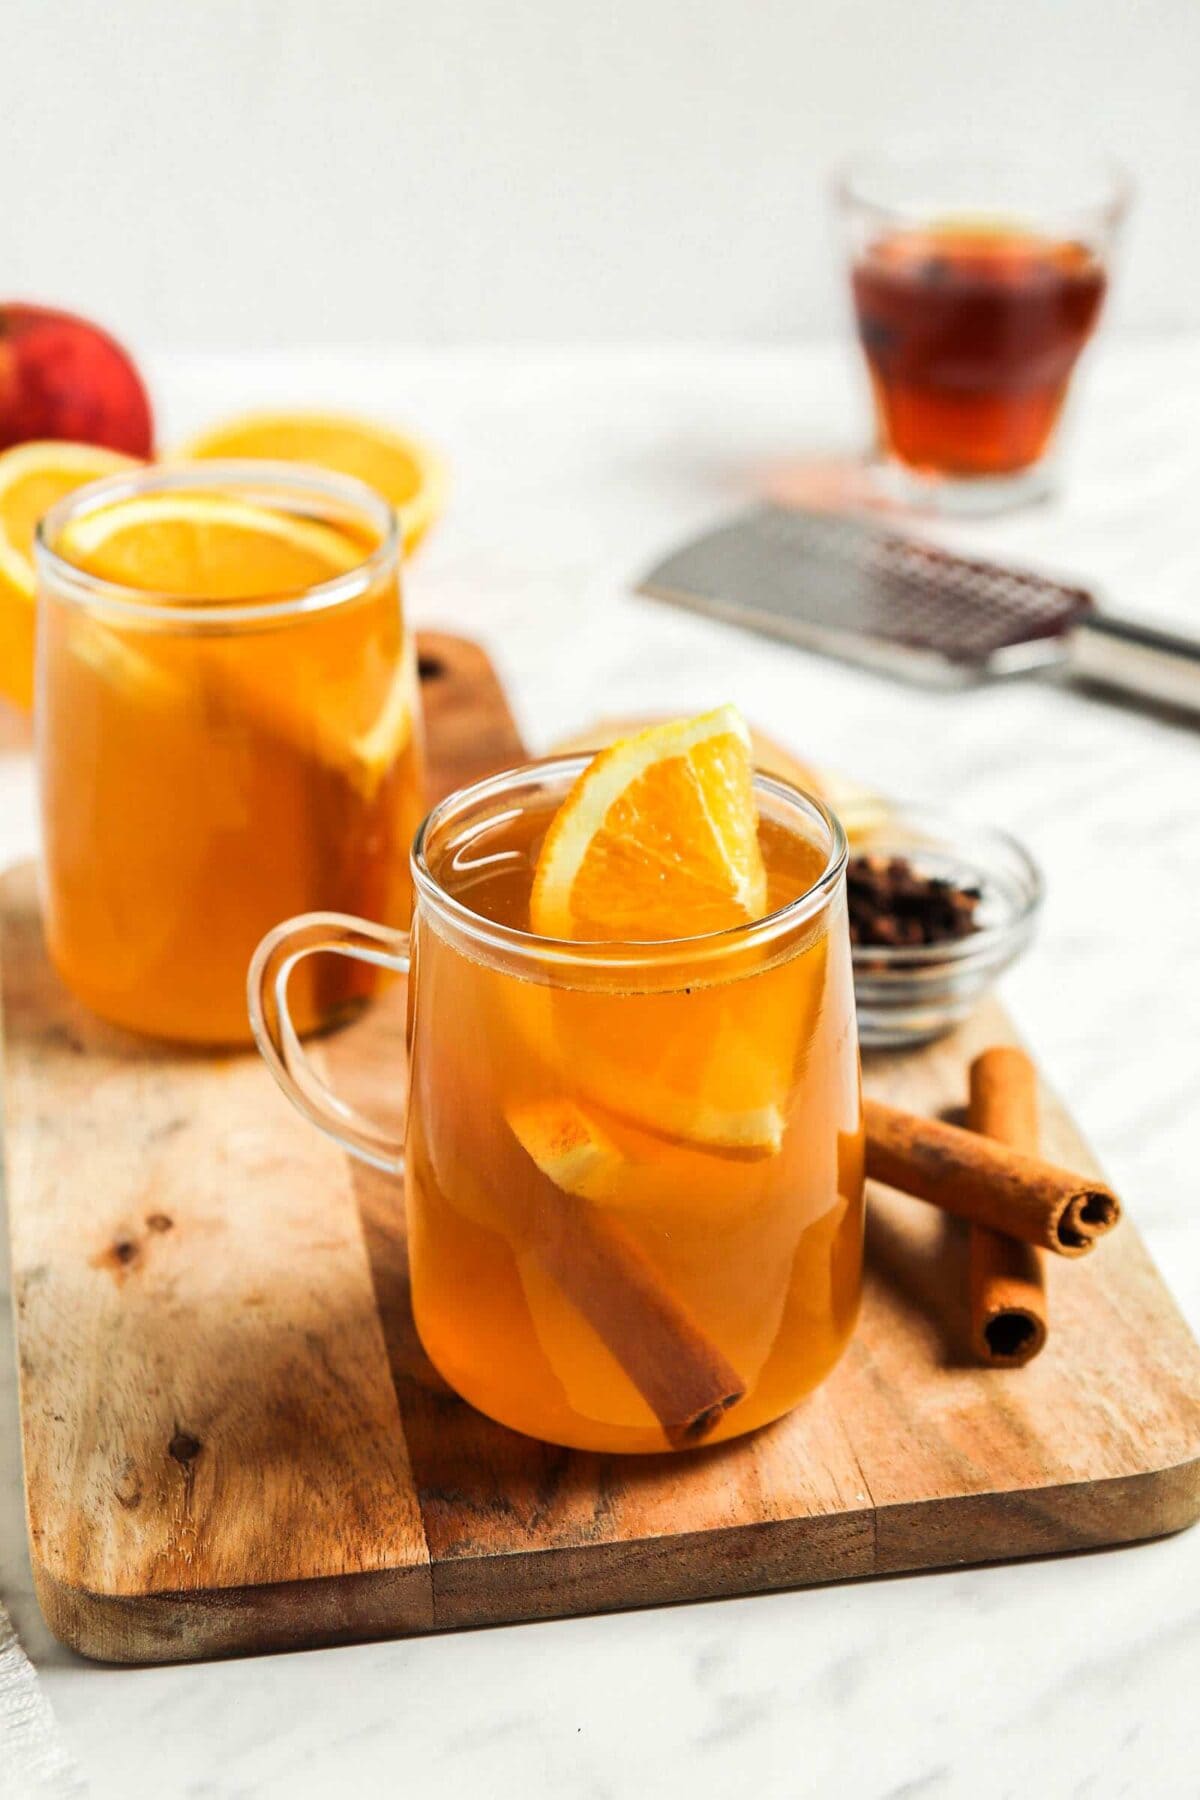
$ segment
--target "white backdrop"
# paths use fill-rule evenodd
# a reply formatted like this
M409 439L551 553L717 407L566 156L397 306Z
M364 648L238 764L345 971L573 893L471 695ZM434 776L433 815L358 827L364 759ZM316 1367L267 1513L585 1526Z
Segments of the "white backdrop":
M1104 145L1132 165L1142 191L1114 316L1128 329L1200 325L1200 0L700 0L62 0L0 0L0 293L40 296L93 311L139 345L198 347L409 342L783 338L828 331L840 317L825 193L829 164L864 139L930 129L1035 145Z

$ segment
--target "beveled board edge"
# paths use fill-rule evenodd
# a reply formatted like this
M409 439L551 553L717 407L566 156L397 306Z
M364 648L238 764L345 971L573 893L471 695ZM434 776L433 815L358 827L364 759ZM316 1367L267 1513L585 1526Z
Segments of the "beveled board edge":
M1169 1536L1200 1519L1200 1456L1183 1464L1110 1479L896 1505L807 1519L782 1520L696 1533L520 1553L504 1557L446 1559L427 1569L408 1569L199 1594L170 1592L132 1597L96 1594L61 1583L34 1562L35 1592L48 1624L58 1639L88 1658L114 1664L161 1664L286 1651L800 1589L888 1575L1060 1556ZM986 1533L990 1554L981 1560L976 1547ZM627 1598L631 1574L639 1583L638 1599Z
M59 1581L34 1560L34 1591L48 1627L59 1640L88 1659L108 1664L139 1665L176 1663L324 1647L383 1638L422 1635L435 1629L429 1566L413 1567L244 1588L134 1595L99 1594Z

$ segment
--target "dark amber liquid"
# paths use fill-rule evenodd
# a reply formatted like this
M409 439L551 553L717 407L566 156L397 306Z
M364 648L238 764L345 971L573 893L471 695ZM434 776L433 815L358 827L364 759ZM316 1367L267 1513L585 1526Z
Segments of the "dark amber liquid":
M1046 449L1060 415L1073 367L1096 322L1107 283L1096 254L1081 243L1053 240L1017 230L945 227L891 233L872 244L854 267L852 278L859 332L870 370L883 449L915 470L966 478L1011 475L1035 465Z

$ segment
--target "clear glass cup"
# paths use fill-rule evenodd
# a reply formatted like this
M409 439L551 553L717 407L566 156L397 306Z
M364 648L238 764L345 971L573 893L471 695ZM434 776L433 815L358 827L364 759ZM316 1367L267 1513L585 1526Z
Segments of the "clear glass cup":
M826 1376L849 1340L859 1304L862 1246L863 1134L841 827L818 802L765 775L755 780L768 861L800 846L815 873L805 893L764 920L708 936L658 943L567 943L535 937L525 928L533 865L546 826L588 758L572 756L511 771L452 795L424 821L413 848L416 913L411 937L358 919L321 914L284 923L258 947L248 981L255 1038L292 1102L356 1156L405 1176L414 1320L427 1353L445 1379L484 1414L533 1437L595 1451L654 1452L722 1441L785 1413ZM407 974L411 1073L403 1144L331 1094L306 1058L287 1000L288 978L318 953L331 951Z
M245 970L254 945L281 913L314 907L353 908L403 927L412 910L407 852L423 808L415 654L402 612L399 538L393 510L362 483L291 465L210 462L193 466L139 468L75 491L46 515L36 547L39 593L35 718L43 847L43 903L48 946L57 970L78 998L108 1021L142 1032L202 1044L246 1043ZM183 516L214 501L317 532L341 572L298 591L270 592L236 558L221 578L221 596L158 592L97 577L81 564L79 530L127 503L162 500ZM343 963L314 971L295 998L304 1025L326 1021L373 990L375 974Z
M1044 497L1052 490L1058 430L1076 362L1095 329L1107 290L1114 247L1130 198L1129 184L1119 170L1063 157L1036 158L962 148L916 146L871 153L849 163L836 178L835 197L848 254L856 323L874 398L879 476L886 493L907 503L953 512L995 511Z
M858 809L853 802L840 813L858 856L903 859L922 875L979 891L972 931L962 938L924 945L856 945L852 951L860 1042L864 1049L899 1049L930 1042L964 1022L1002 974L1025 951L1034 936L1043 900L1042 874L1026 849L1010 834L938 807L890 802L882 809L874 802Z

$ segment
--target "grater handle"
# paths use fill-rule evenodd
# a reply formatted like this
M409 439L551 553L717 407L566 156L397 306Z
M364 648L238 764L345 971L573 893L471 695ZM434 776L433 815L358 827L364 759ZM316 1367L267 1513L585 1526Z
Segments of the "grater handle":
M1157 703L1184 709L1200 715L1200 639L1185 637L1160 627L1106 613L1095 612L1082 616L1067 637L1066 667L1073 676Z

